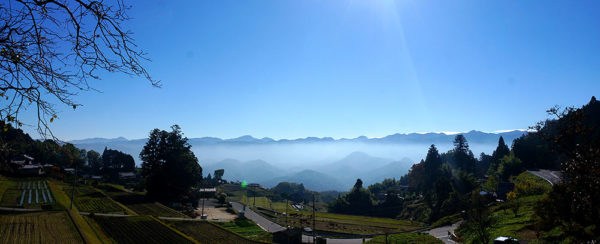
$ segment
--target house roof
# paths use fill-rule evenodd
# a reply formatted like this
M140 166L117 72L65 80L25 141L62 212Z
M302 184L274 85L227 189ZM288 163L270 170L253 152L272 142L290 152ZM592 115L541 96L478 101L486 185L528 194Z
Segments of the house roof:
M201 192L216 192L216 188L199 188L198 191Z
M24 165L20 168L23 169L32 169L41 168L42 166L38 164L34 164L36 165Z

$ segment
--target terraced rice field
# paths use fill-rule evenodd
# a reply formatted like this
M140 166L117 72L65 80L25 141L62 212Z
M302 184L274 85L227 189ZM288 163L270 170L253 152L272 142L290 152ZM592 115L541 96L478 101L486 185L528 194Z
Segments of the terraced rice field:
M96 216L89 219L93 219L108 237L112 239L117 243L193 243L193 242L185 238L156 220L148 216L118 217L110 217Z
M425 226L422 223L405 220L401 220L386 218L382 218L361 216L316 212L316 230L324 230L341 233L354 234L377 234L389 232L396 232L417 229ZM312 212L290 211L290 216L287 218L281 215L274 216L271 212L267 211L258 210L262 215L279 223L285 224L287 219L289 225L295 227L312 226Z
M259 241L271 242L273 238L272 234L265 231L260 227L253 222L248 220L235 220L237 221L225 222L220 222L214 223L221 227L238 234L242 236L252 240Z
M225 229L215 225L209 222L201 221L169 221L168 223L175 228L180 231L190 236L196 240L202 243L221 243L225 244L234 243L246 244L263 243L251 240L235 234Z
M144 196L139 194L127 192L117 189L113 187L106 187L106 186L101 189L113 199L124 205L135 212L140 215L150 215L160 217L177 217L188 218L188 216L184 214L163 205L159 203L150 201Z
M76 187L75 196L75 204L79 210L84 212L105 213L123 213L125 210L112 200L107 197L93 188L89 186L84 185ZM64 188L65 192L69 194L71 193L73 188Z
M65 212L47 212L25 213L5 213L0 212L0 243L83 243L82 239L68 216Z
M39 208L43 205L47 205L55 203L55 200L53 195L45 180L30 180L8 181L3 181L3 183L8 185L7 189L5 189L0 202L0 206L9 207Z

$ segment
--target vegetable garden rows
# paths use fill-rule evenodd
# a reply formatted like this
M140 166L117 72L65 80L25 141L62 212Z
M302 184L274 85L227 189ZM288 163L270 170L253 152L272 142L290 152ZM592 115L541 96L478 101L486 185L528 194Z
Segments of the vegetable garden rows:
M4 213L0 214L0 243L83 243L83 242L73 224L65 212L35 212L37 213L6 214Z
M27 200L27 204L31 205L34 197L35 201L35 204L44 203L51 203L54 201L51 194L46 182L38 181L20 181L20 189L22 189L21 197L18 206L23 206L25 203L26 196L28 196ZM40 195L41 195L43 199L40 199Z
M117 204L107 197L93 188L92 187L83 185L76 188L75 204L80 211L88 212L103 213L122 213L126 211ZM65 191L69 193L72 191L72 188L65 188Z
M109 186L102 186L101 189L108 195L113 199L119 202L138 214L143 215L148 215L164 217L173 217L190 218L184 214L172 209L165 206L159 203L147 200L145 196L135 193L126 192L116 188Z
M12 185L3 193L2 200L0 205L5 206L32 207L41 205L50 204L55 202L53 195L46 181L42 180L26 180L22 181L15 181L8 183L7 181L6 184Z
M118 243L193 243L151 217L147 216L119 217L111 217L95 216L90 218L96 222L107 236L111 238Z

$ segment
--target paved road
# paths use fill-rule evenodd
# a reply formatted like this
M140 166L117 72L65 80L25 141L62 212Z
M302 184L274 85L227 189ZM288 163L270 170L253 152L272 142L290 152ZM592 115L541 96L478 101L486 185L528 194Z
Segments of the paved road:
M286 229L285 228L261 216L252 210L248 206L245 211L245 216L249 219L253 221L263 229L266 231L271 233L279 231ZM362 243L362 239L339 239L327 238L327 243L339 244L342 243L355 244ZM235 202L231 202L233 208L238 212L243 210L243 204ZM306 235L302 235L303 243L312 243L313 237Z
M342 239L326 238L328 244L358 244L363 243L363 240L361 239ZM302 243L313 243L313 238L312 236L302 235ZM372 238L366 238L365 241L367 241L371 239Z
M426 232L427 233L441 240L445 243L450 244L457 243L451 240L450 239L448 233L454 233L454 230L463 222L461 221L458 222L448 226L444 226L432 229Z
M27 212L36 212L43 211L40 209L33 209L17 208L1 207L0 206L0 210L9 211Z
M100 216L117 217L129 217L134 215L115 214L103 213L102 213L94 213L94 215ZM92 213L88 212L77 212L81 215L89 215Z
M285 228L273 222L272 222L256 213L248 207L245 210L245 217L253 221L260 227L266 231L272 233L279 231L286 229ZM235 210L239 212L243 210L244 206L240 203L235 202L231 202L232 206Z
M527 171L529 172L544 179L550 183L552 185L557 184L561 182L561 172L559 171L555 171L547 170L541 169L543 170L533 171Z

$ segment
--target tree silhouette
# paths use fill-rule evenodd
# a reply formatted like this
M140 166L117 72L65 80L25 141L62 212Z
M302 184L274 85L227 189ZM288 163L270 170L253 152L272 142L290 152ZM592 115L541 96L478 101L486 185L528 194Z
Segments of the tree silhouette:
M464 171L468 173L474 173L475 169L475 163L476 159L475 159L473 154L469 147L468 143L464 135L460 134L455 137L454 144L453 154L454 158L457 168Z
M498 169L500 162L501 159L505 156L509 155L510 151L510 150L507 145L506 145L502 136L500 136L497 147L492 154L490 165L488 172L490 174L495 174Z
M149 139L140 154L142 161L142 175L145 177L146 183L147 196L164 202L185 200L191 191L193 187L197 187L202 178L202 169L198 163L197 159L192 151L187 138L184 137L179 126L173 125L170 132L158 129L154 129L150 134Z
M600 239L600 202L600 103L593 96L588 104L579 109L570 107L561 111L557 106L547 111L557 119L541 122L535 127L541 137L550 142L554 149L567 156L567 160L561 165L563 184L554 185L552 191L537 205L536 210L538 217L538 225L541 229L548 230L560 225L565 236L573 242L582 243Z

